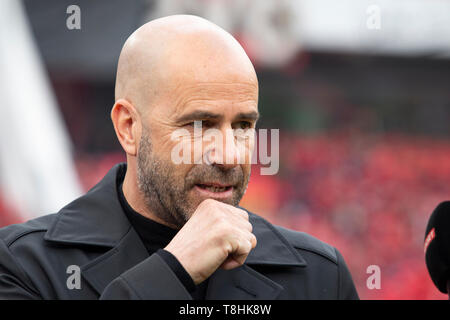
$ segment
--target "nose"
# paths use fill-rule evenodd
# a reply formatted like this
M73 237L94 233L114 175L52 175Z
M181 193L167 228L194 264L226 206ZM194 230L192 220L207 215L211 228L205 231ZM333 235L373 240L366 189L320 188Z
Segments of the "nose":
M215 165L224 169L231 169L239 165L242 151L237 143L232 129L228 127L228 129L217 131L221 135L217 134L214 138L214 142L206 149L206 163L211 165Z

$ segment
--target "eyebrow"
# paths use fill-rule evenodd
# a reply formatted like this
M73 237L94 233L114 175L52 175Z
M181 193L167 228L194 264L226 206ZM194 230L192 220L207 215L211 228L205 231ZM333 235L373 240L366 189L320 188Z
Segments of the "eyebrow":
M221 115L205 111L193 111L193 112L183 115L176 120L179 122L186 122L198 120L206 120L204 119L213 120L220 119Z
M179 122L186 122L198 120L217 120L222 118L223 116L222 115L206 111L200 111L198 110L181 116L176 120ZM259 113L255 111L250 111L252 112L242 112L238 114L234 117L234 120L244 120L255 121L255 122L259 119L260 115Z
M260 116L259 112L254 111L250 111L252 112L240 113L235 117L235 120L245 120L254 121L256 122L260 117Z

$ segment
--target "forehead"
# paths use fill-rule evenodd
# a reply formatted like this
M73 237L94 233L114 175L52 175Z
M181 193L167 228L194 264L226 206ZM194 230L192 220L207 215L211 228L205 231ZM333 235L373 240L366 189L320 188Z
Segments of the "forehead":
M199 82L194 85L189 85L183 84L176 87L171 96L171 103L165 107L165 113L168 118L174 119L183 114L197 110L210 111L225 116L243 112L257 111L258 107L258 85L250 82L241 82Z

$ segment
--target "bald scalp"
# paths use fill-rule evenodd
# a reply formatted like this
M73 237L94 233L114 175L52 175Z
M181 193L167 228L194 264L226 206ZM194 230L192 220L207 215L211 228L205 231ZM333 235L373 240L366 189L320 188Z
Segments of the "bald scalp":
M139 28L128 38L123 47L120 55L117 69L115 93L115 100L124 99L131 103L140 113L145 111L163 97L167 98L181 86L196 83L209 83L228 84L239 83L254 86L256 90L258 85L255 71L250 60L241 46L230 34L216 25L202 18L189 15L174 15L150 21Z

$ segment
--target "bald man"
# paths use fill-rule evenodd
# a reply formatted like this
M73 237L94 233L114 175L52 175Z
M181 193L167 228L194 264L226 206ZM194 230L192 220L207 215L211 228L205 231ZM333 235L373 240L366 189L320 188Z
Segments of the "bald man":
M0 229L0 298L25 299L342 299L358 299L351 276L341 255L336 249L309 235L276 226L238 206L249 181L251 163L249 159L255 144L253 132L258 118L258 80L251 62L238 42L229 33L200 17L177 15L151 21L134 32L125 43L118 62L114 105L110 114L117 137L126 154L127 162L114 166L103 179L85 195L69 204L57 213Z

